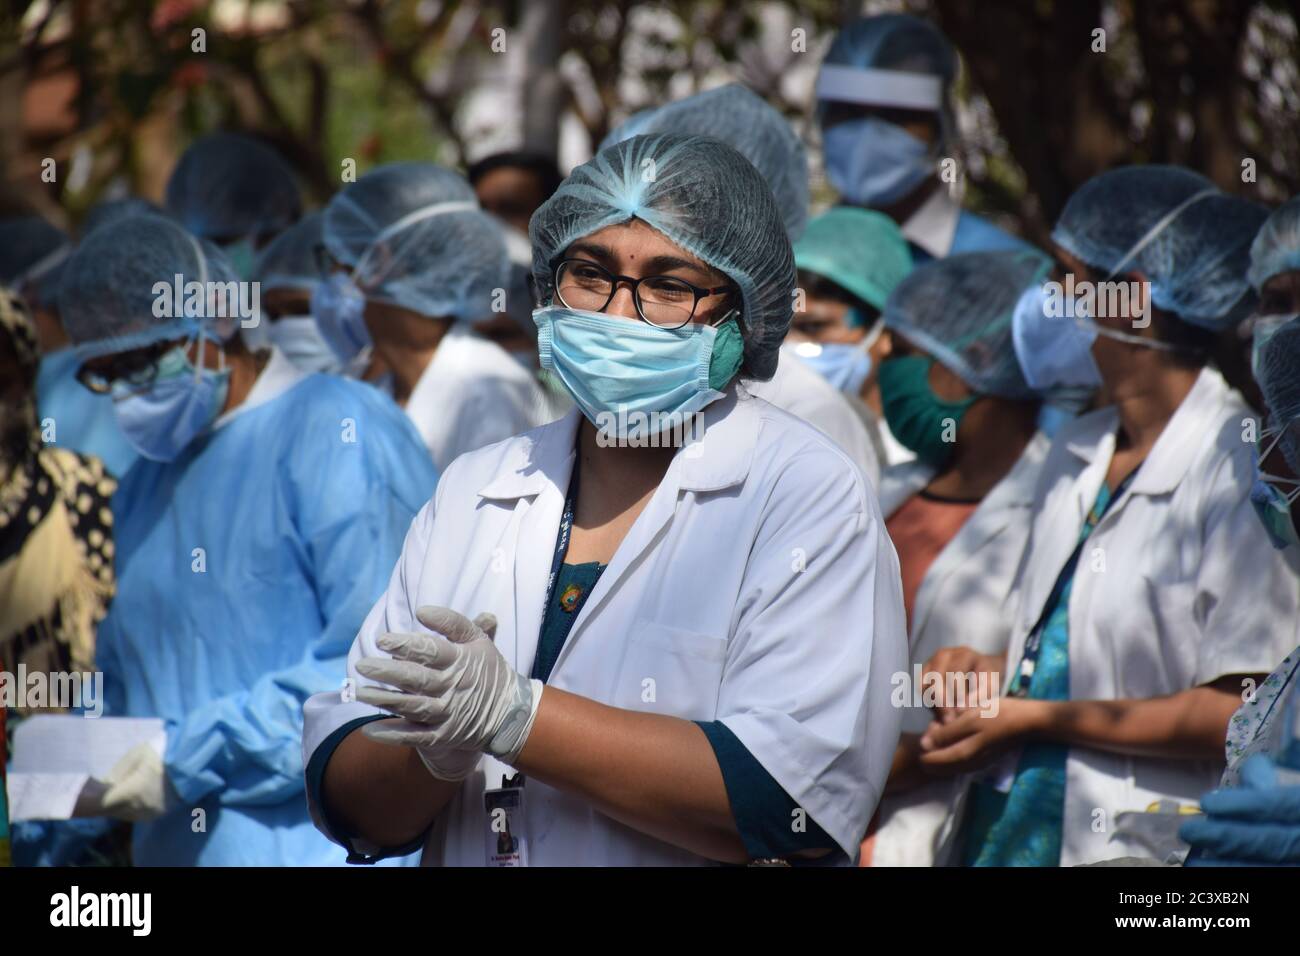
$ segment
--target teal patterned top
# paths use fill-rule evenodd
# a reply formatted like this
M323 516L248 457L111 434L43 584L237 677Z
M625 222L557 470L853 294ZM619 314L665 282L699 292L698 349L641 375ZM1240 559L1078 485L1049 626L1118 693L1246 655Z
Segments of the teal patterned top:
M978 781L972 786L963 826L963 864L969 866L1059 866L1062 839L1068 745L1052 742L1030 742L1022 748L1009 791L1001 792L989 781ZM1043 614L1038 655L1026 688L1019 668L1010 687L1010 695L1042 700L1069 700L1069 603L1077 560L1062 571ZM1111 492L1104 483L1087 517L1079 539L1080 545L1090 535L1111 501Z

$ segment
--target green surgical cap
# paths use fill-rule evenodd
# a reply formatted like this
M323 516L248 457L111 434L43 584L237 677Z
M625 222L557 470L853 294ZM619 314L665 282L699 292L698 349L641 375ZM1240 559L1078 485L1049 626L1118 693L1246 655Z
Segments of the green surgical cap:
M891 292L911 270L912 258L907 244L895 222L883 213L854 207L843 206L832 209L811 221L802 237L794 246L795 267L825 277L864 302L882 311Z

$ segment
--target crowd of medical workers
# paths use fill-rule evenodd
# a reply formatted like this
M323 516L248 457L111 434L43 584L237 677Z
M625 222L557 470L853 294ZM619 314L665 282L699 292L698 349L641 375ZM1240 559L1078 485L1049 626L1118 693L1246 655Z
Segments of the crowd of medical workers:
M135 865L606 865L776 861L799 865L1300 864L1300 198L1271 209L1177 166L1124 166L1095 175L1071 196L1042 250L960 205L938 168L954 148L954 49L928 21L894 13L853 21L837 34L816 79L821 162L839 203L812 215L807 149L785 116L736 83L632 115L566 178L546 156L505 152L460 172L421 160L381 165L344 184L322 209L306 212L291 167L270 147L237 133L202 136L179 159L160 206L136 197L100 203L72 238L36 216L0 221L0 670L102 671L108 716L161 718L167 744L132 748L65 821L7 822L0 788L0 862L77 862L128 821ZM650 422L698 422L688 439L670 445Z

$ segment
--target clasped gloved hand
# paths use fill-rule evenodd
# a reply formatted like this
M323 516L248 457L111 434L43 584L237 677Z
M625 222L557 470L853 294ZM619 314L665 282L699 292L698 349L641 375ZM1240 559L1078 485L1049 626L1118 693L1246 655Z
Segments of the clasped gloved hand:
M384 633L376 644L393 657L365 657L356 664L359 674L395 689L363 685L357 689L357 700L404 718L401 722L374 721L362 729L373 740L415 747L433 776L454 782L470 775L484 750L510 765L521 751L534 722L543 686L541 681L527 679L514 670L493 643L496 618L485 613L473 622L449 608L426 606L417 610L417 620L435 634Z
M76 816L104 816L132 822L140 822L160 817L180 801L167 776L163 759L149 743L142 743L129 750L113 767L105 780L90 780L78 800Z
M1188 821L1180 829L1180 837L1194 848L1200 848L1200 855L1189 859L1187 864L1204 866L1300 864L1300 786L1279 785L1276 764L1264 754L1256 753L1242 763L1239 788L1212 790L1201 799L1201 807L1206 815Z

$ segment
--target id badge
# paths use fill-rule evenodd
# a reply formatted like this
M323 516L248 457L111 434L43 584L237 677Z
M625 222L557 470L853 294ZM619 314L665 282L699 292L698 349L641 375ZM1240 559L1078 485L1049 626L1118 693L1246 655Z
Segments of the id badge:
M486 865L490 867L524 867L528 865L527 854L527 837L523 812L524 786L504 786L485 791L484 797L486 816Z

